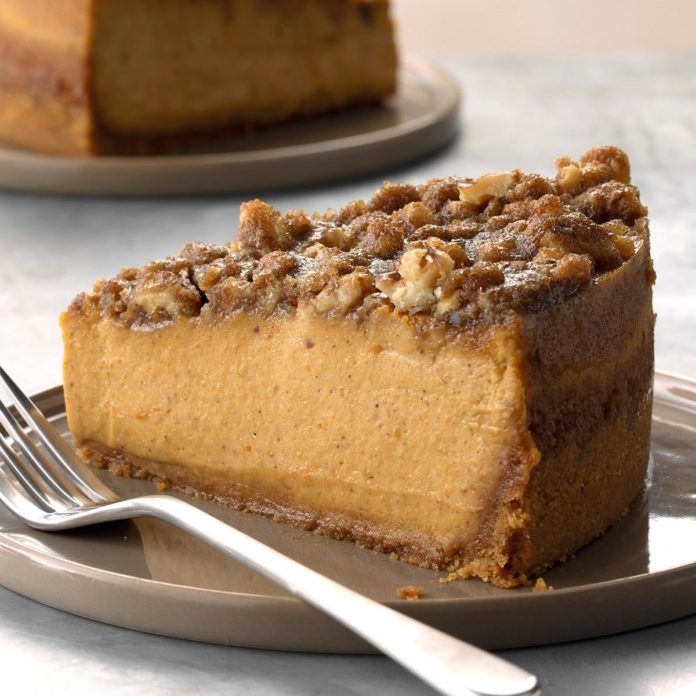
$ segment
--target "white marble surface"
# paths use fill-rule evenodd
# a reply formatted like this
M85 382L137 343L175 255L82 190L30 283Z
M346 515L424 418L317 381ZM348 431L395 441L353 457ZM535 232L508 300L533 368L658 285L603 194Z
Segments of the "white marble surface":
M631 154L634 177L651 212L654 254L658 276L655 299L657 313L657 368L696 376L696 187L696 56L616 56L566 59L441 59L459 78L465 91L462 139L443 154L403 170L311 191L259 192L268 201L282 208L321 209L368 193L384 179L415 181L447 173L471 174L514 166L551 173L555 154L578 155L594 144L615 143ZM83 620L42 606L0 588L0 693L111 694L115 695L191 693L274 694L425 694L429 691L386 658L297 655L208 646L135 633ZM136 264L172 252L191 239L222 242L234 235L239 197L163 200L79 200L0 193L0 362L30 392L59 383L61 352L57 315L77 291L126 264ZM550 694L696 694L696 616L624 635L564 645L508 652L508 657L538 674Z

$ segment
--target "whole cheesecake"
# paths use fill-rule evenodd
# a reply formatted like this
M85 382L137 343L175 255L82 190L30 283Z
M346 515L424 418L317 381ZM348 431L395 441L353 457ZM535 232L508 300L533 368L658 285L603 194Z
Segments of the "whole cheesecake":
M258 200L242 205L238 236L227 246L191 243L173 257L119 273L77 297L62 318L65 346L65 396L70 429L84 458L124 475L154 477L160 484L267 515L435 568L448 568L504 586L517 586L593 539L622 517L642 486L648 464L653 370L652 270L646 212L630 179L628 158L614 147L593 148L578 161L560 157L554 179L512 170L466 179L454 177L431 180L420 186L386 183L373 197L321 215L283 214Z
M200 141L202 135L242 129L359 104L378 102L395 91L396 55L388 0L155 0L0 0L0 137L32 149L71 154L138 152L172 149Z

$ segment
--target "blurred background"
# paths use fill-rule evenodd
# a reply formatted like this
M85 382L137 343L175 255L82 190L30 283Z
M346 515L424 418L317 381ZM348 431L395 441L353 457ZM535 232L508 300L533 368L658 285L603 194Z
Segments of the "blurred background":
M578 3L554 0L392 0L403 44L411 51L468 55L541 55L631 51L686 52L695 50L696 2L689 0L586 0Z

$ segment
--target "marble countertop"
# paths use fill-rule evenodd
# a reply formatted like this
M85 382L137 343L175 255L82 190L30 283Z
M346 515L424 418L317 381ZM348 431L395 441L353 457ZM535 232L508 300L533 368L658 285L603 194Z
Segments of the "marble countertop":
M696 56L636 56L540 58L438 59L463 85L462 137L447 150L423 162L387 174L390 180L416 181L451 173L466 175L513 167L552 173L554 155L578 155L593 145L613 142L631 155L634 179L650 209L653 251L658 278L654 296L657 315L656 368L696 377L696 101ZM40 605L0 588L0 678L4 684L18 684L12 693L95 694L108 690L115 696L182 693L299 694L426 694L428 689L386 658L289 654L210 646L136 633L84 620ZM186 240L225 241L235 235L239 196L132 200L59 198L0 193L0 362L28 392L60 383L61 346L56 317L73 296L98 277L111 275L124 265L135 265L176 251ZM539 675L548 694L687 694L696 693L696 616L656 627L601 639L507 652L505 656ZM258 193L278 208L324 209L370 193L387 175L330 185L316 189Z

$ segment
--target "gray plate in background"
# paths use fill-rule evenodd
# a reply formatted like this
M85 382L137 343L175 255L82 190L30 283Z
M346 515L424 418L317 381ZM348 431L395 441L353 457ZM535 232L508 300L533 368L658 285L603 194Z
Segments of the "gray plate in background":
M460 91L452 77L424 60L406 57L400 67L397 94L380 106L348 109L332 114L299 120L261 130L251 135L220 139L203 151L157 156L92 156L68 157L31 152L0 141L0 188L63 194L133 196L202 194L303 186L379 171L418 159L446 145L457 134Z

